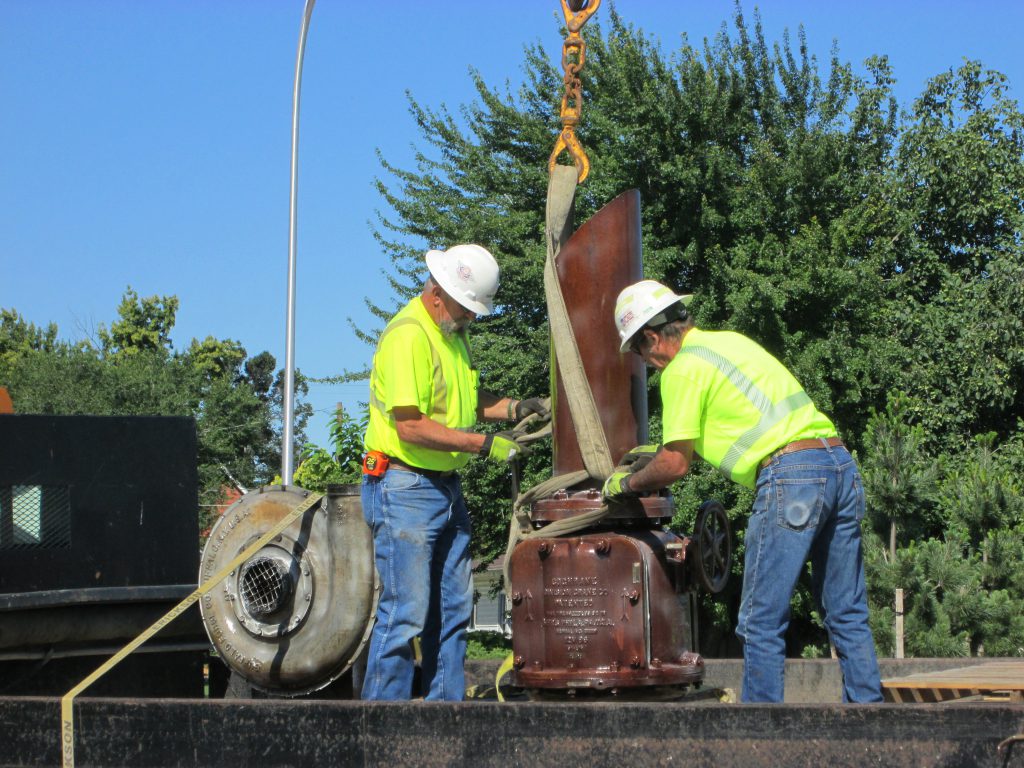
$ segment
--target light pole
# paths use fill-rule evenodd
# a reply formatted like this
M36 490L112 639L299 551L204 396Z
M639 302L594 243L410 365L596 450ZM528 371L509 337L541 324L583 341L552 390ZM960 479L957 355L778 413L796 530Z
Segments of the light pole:
M297 228L298 144L299 110L302 68L308 29L315 0L306 0L298 45L293 93L289 235L289 255L288 264L285 375L284 386L282 456L281 475L283 484L290 484L293 478L294 406L295 370L294 360L296 261Z

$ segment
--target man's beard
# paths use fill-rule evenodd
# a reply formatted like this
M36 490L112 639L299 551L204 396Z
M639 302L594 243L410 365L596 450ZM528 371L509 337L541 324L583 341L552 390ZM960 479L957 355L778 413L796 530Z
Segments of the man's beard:
M468 324L467 320L461 320L457 321L450 319L444 319L439 322L439 327L442 333L446 336L451 336L461 332L465 329Z

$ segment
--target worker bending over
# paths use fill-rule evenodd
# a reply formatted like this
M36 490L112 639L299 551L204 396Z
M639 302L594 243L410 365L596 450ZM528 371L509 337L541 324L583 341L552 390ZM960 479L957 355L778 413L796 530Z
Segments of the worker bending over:
M480 245L467 244L425 254L429 275L421 292L392 318L378 341L370 378L369 422L364 441L362 500L365 519L373 530L376 562L382 589L370 644L361 698L377 700L403 700L411 697L414 665L410 641L420 636L422 689L427 700L463 700L465 691L464 672L466 633L473 602L470 547L471 523L457 473L475 454L504 463L520 450L510 433L489 435L471 431L477 421L520 420L531 413L550 416L540 399L512 400L479 390L479 373L473 365L466 330L473 318L491 313L500 271L492 255Z
M791 595L806 561L811 560L813 591L841 664L844 702L882 702L878 666L868 619L860 524L866 507L859 469L828 418L818 411L804 389L781 363L755 342L735 332L707 332L695 327L686 307L692 296L679 296L655 281L645 280L625 288L618 296L614 314L623 352L630 350L661 371L660 388L663 410L663 444L650 462L634 473L617 472L605 481L604 496L612 500L664 488L687 474L696 453L737 483L757 491L746 533L742 596L736 631L744 645L743 702L782 702L784 692L785 633L789 623Z

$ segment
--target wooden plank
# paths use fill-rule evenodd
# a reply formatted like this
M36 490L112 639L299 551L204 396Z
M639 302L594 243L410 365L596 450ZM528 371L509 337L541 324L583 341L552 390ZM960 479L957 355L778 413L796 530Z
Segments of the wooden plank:
M999 661L952 669L930 672L924 672L882 681L883 694L887 701L898 703L905 702L930 703L982 696L997 693L1019 700L1024 692L1024 662L1010 661Z

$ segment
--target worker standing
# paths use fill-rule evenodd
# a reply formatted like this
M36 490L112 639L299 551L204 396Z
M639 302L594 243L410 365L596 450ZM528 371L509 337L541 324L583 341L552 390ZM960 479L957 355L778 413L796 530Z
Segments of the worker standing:
M844 702L882 702L878 665L868 619L860 524L865 510L863 486L856 463L842 443L831 421L819 411L791 373L762 347L739 333L703 331L696 327L686 308L692 296L679 296L662 284L646 279L621 291L614 312L623 352L630 350L661 371L660 386L663 410L663 443L650 461L633 473L618 471L605 481L604 496L610 500L664 488L687 474L696 453L739 484L757 491L746 533L743 587L736 632L744 644L743 702L782 702L784 691L785 633L789 623L791 596L806 561L811 560L813 592L838 655L843 678Z
M504 463L521 451L510 433L486 434L471 431L477 421L520 420L533 412L548 418L547 406L537 397L520 401L479 390L479 373L473 366L466 330L473 318L490 313L499 281L499 267L491 254L480 245L466 244L426 252L428 275L422 291L392 318L378 341L370 378L369 422L364 441L362 500L365 519L373 530L376 564L382 588L370 644L362 692L363 699L400 700L411 697L414 667L411 640L420 636L422 689L427 700L463 700L466 633L473 602L470 547L471 522L457 473L475 454Z

